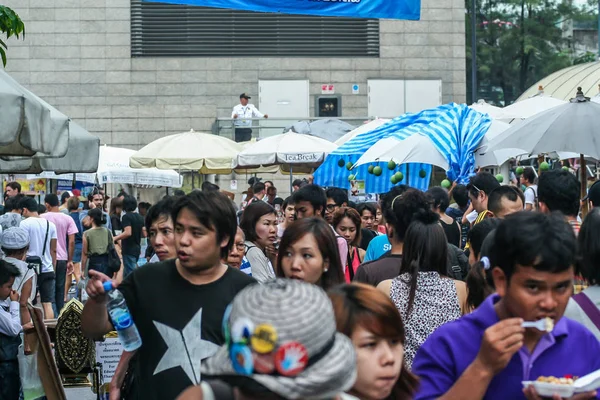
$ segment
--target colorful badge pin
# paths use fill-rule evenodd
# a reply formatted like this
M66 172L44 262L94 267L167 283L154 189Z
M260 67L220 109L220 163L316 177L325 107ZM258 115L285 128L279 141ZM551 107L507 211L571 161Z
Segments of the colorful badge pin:
M231 338L233 343L237 343L248 344L252 335L254 331L254 325L252 321L247 318L241 318L232 323L231 330Z
M290 377L295 376L304 370L308 362L308 353L305 347L299 342L291 341L293 342L286 342L279 347L275 355L275 366L277 371L280 375Z
M254 372L261 374L272 374L275 370L275 362L273 353L267 354L259 354L255 352L253 353L254 367Z
M252 336L250 341L252 349L256 352L262 354L266 354L272 352L275 348L278 338L276 329L272 325L266 324L259 324L256 328Z
M233 368L236 373L244 375L251 375L253 372L253 368L254 362L252 353L249 347L239 344L233 344L231 348L229 353Z

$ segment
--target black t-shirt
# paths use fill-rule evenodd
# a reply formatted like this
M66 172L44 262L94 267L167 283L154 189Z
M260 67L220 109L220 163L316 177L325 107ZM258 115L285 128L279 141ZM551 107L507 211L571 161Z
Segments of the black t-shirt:
M141 247L142 232L144 225L144 218L138 213L128 213L122 216L122 226L123 230L130 225L131 229L131 236L127 238L122 240L122 253L124 254L138 257L140 255Z
M185 388L199 383L201 361L213 355L224 342L222 331L222 321L225 310L239 291L248 285L254 283L254 279L234 268L229 268L223 276L216 281L205 285L195 285L184 279L176 269L175 259L146 265L130 274L119 287L125 298L142 340L142 347L138 350L134 370L134 399L155 400L174 400Z
M123 230L120 216L115 214L114 214L110 216L112 231L112 232L114 236L118 236L117 235L116 231L121 231Z
M392 279L398 277L400 273L402 261L402 255L395 255L390 253L386 253L381 257L379 259L361 264L355 273L353 282L358 282L376 286L381 282L388 279Z
M376 232L369 229L363 228L361 230L361 240L359 246L362 249L366 251L371 240L377 236Z

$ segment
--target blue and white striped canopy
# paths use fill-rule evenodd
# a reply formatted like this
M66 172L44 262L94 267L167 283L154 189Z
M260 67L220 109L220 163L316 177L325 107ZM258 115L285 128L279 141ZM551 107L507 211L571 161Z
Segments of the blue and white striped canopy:
M417 113L400 116L373 130L362 134L347 142L331 153L314 174L315 183L324 186L332 186L350 189L349 175L354 174L357 180L365 180L365 191L369 193L380 193L389 191L392 187L391 176L398 171L403 172L405 178L400 183L423 190L428 189L432 168L429 164L410 164L398 166L393 170L389 170L386 163L377 163L384 170L379 177L368 173L368 165L359 166L351 171L347 170L345 164L349 162L354 163L378 140L389 137L404 139L414 134L429 136L437 149L448 161L450 168L447 172L449 179L465 184L473 171L475 165L473 152L491 125L491 119L486 115L480 113L463 104L451 103ZM344 166L339 166L340 160L344 160Z

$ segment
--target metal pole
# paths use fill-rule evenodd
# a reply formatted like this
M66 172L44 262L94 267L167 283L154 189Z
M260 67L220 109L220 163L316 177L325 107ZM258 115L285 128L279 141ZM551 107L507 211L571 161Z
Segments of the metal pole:
M598 60L600 60L600 0L598 2Z
M290 173L289 171L290 177L290 195L293 194L293 167L291 163L290 165Z
M472 56L471 64L472 72L471 76L472 84L472 97L471 102L473 103L477 102L477 54L476 31L476 0L472 0L471 11L471 58Z

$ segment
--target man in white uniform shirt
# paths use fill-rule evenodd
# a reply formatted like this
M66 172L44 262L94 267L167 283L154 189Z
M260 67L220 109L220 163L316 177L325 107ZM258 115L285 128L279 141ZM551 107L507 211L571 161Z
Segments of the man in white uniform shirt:
M232 118L236 120L234 121L235 131L235 142L242 142L249 141L252 136L252 120L246 118L268 118L268 114L262 114L253 104L249 104L248 101L251 97L243 93L240 96L240 103L233 108L232 114Z

